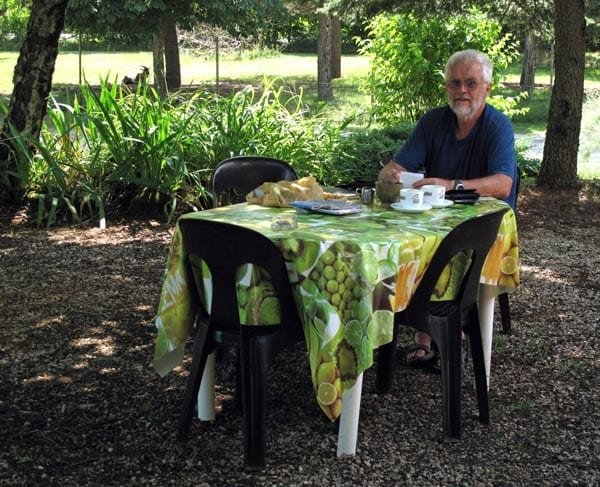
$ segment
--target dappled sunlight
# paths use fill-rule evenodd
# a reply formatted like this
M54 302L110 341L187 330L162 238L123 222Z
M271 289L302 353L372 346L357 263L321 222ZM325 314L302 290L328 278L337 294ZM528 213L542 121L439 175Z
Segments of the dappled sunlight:
M81 370L85 369L89 367L89 362L87 361L82 361L73 365L72 368L74 370Z
M83 348L96 347L92 354L105 357L112 356L116 353L116 347L113 337L97 338L86 337L72 340L70 344L75 348Z
M111 225L109 229L91 228L81 229L65 228L55 229L47 235L48 241L54 243L61 245L68 244L74 244L84 247L95 247L107 245L113 246L117 244L121 246L133 243L141 243L146 242L151 243L156 241L156 230L141 228L139 232L131 233L131 226ZM149 226L155 228L161 224L151 222Z
M67 318L64 314L60 314L55 316L42 319L39 319L36 323L32 324L34 329L42 329L47 327L51 328L56 325L63 325L67 322Z
M71 384L73 382L73 378L68 376L49 374L50 373L45 373L36 376L25 379L22 382L23 385L30 385L40 383L49 383L54 382L63 385Z
M522 277L535 277L543 280L549 282L563 284L569 284L571 283L569 279L557 273L546 267L537 266L529 265L525 265L521 263L520 269Z

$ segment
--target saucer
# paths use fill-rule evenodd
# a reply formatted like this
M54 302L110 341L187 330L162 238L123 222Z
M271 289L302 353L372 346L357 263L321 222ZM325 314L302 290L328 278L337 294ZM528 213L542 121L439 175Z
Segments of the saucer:
M454 201L446 199L439 203L432 203L431 206L433 208L445 208L450 206L454 204Z
M393 203L389 206L394 209L400 211L408 213L418 213L426 211L431 209L433 207L432 206L428 204L424 204L420 206L418 206L406 208L402 206L398 203Z

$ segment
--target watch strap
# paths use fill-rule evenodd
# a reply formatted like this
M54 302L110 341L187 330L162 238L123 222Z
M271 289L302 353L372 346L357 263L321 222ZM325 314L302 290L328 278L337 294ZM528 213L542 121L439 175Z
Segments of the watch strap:
M460 190L465 189L464 185L462 181L463 180L457 179L455 180L454 181L454 189L456 190Z

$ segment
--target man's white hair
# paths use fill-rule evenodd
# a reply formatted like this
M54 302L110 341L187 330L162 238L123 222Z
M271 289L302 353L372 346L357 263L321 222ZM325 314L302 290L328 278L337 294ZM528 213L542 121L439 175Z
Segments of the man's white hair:
M459 51L451 55L446 64L444 73L446 81L448 79L451 68L458 64L463 64L472 62L476 62L482 66L483 82L488 83L492 82L493 65L489 58L485 54L473 49L469 49L465 50Z

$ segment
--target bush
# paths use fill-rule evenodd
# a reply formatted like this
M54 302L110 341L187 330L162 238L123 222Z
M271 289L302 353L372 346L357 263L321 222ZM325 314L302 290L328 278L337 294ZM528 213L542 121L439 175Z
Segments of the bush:
M425 18L418 18L411 14L379 15L370 22L368 28L372 38L361 42L361 53L372 57L370 77L366 79L363 88L372 95L373 103L373 115L382 123L395 124L401 121L415 121L428 110L446 102L443 73L446 61L453 52L468 48L474 48L488 55L496 67L494 78L499 79L498 70L505 68L518 54L515 45L502 35L500 23L473 9L468 15L463 14L447 17L436 15Z
M347 123L331 124L322 116L307 118L302 96L289 94L268 84L260 93L250 86L230 96L199 92L191 95L180 92L162 100L152 88L141 83L134 92L103 80L99 92L86 85L71 104L52 102L39 140L33 140L14 132L13 150L14 170L0 174L6 185L11 176L18 178L23 189L37 208L38 224L51 224L70 218L75 221L89 218L103 221L108 213L140 201L164 206L169 221L182 202L190 209L201 209L204 205L212 170L220 160L239 154L257 154L275 157L290 162L300 176L310 174L326 185L341 181L344 169L334 162L333 154L340 154L340 135ZM6 104L0 111L6 113Z
M410 128L398 126L394 128L376 129L348 132L343 134L338 150L332 157L332 165L340 169L333 184L342 185L350 185L358 181L375 181L381 168L380 164L388 161L404 142L410 133Z
M541 160L527 156L526 153L528 149L526 145L517 144L516 148L517 164L521 175L525 178L536 178L539 173L541 164Z

